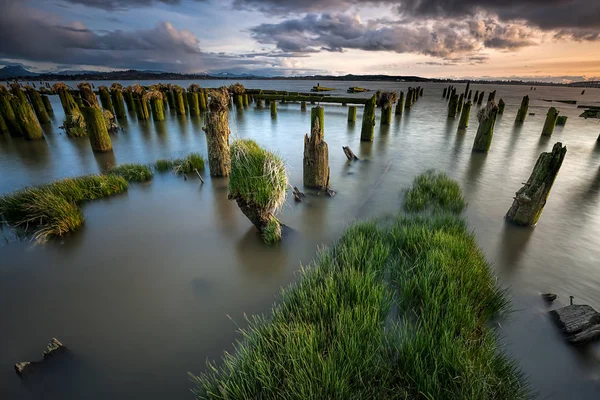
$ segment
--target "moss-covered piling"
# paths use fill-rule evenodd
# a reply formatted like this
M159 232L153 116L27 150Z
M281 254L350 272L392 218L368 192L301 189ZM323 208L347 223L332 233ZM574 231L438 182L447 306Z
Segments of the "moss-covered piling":
M195 84L193 84L188 87L187 98L188 96L188 102L190 113L190 115L199 116L200 114L200 104L199 93L201 92L201 88Z
M302 112L305 112L307 110L307 106L306 101L302 101L301 103L301 107L300 108Z
M51 122L47 111L41 96L39 92L34 88L30 86L25 86L25 88L27 95L39 122L42 124L46 124Z
M485 92L483 91L479 93L479 97L477 101L477 105L479 106L483 104L483 101Z
M372 142L374 138L375 115L376 103L376 97L374 94L365 105L363 113L362 125L361 130L361 141L368 141Z
M405 101L405 107L406 109L410 109L412 106L413 105L414 91L412 87L409 87L407 91L407 93Z
M77 85L82 102L83 107L95 107L100 108L97 97L90 84L86 82L82 82Z
M357 107L355 106L349 106L348 109L348 122L354 123L356 121L357 111Z
M504 113L505 107L506 105L502 98L501 100L500 98L498 105L498 114L501 115Z
M105 117L97 101L96 96L89 84L85 83L78 84L78 86L85 104L89 104L81 109L85 122L86 130L88 134L93 151L100 152L112 151L112 143L109 135Z
M545 152L540 155L528 180L520 190L516 193L513 203L508 211L505 219L517 225L526 226L535 226L541 215L568 149L559 142L553 146L552 152Z
M277 103L276 101L272 101L270 104L270 113L272 117L276 117L277 115Z
M184 98L184 90L181 86L173 85L172 90L174 98L175 106L175 110L177 115L186 115L186 106Z
M304 138L303 176L303 183L304 187L325 190L329 189L329 179L330 173L328 161L328 148L327 144L324 140L324 133L320 126L320 118L317 118L316 115L320 114L318 109L322 107L316 107L311 110L311 117L315 114L315 118L311 118L312 123L312 127L310 137L307 133Z
M206 117L204 130L206 134L208 153L208 159L210 171L210 175L214 177L225 177L229 175L231 168L231 163L229 141L230 130L228 119L228 106L230 98L229 93L226 86L212 91L209 106L209 110Z
M54 114L53 108L49 97L49 96L45 94L44 93L41 97L44 107L49 116L55 115Z
M554 107L550 107L552 108L549 108L543 128L542 132L542 136L551 136L553 133L554 129L556 125L559 114L559 111Z
M517 113L515 121L517 123L523 123L525 120L528 113L529 101L529 95L528 97L527 95L523 97L521 105Z
M487 107L480 109L477 116L478 118L479 124L473 147L474 152L488 152L493 138L494 127L498 111L497 105L492 101L485 106Z
M5 124L6 124L8 133L13 137L23 137L23 132L21 126L18 121L10 101L11 95L6 87L0 84L0 116L1 114Z
M311 126L310 131L312 131L312 126L313 128L315 124L315 120L318 119L319 120L319 124L320 130L323 136L324 136L324 108L319 106L311 108Z
M469 99L464 105L462 109L462 110L458 127L458 129L465 129L468 127L469 123L470 111L471 111L472 103Z
M125 104L123 95L122 91L123 89L121 84L117 83L113 83L110 88L110 95L112 102L114 113L118 119L126 118Z
M135 106L133 92L133 88L130 86L123 88L123 95L125 103L127 107L128 112L137 114L137 112Z
M200 89L198 93L198 97L199 107L201 113L206 111L207 109L207 96L204 89Z
M455 93L453 93L449 99L447 117L449 119L455 119L457 115L458 111L458 106L459 96Z
M568 119L568 117L566 116L558 116L556 123L557 126L565 126Z
M14 113L16 120L20 127L23 137L27 140L38 140L43 139L43 132L40 124L33 110L24 93L18 84L11 84L11 87L13 95L10 99L10 105Z
M459 115L461 114L464 103L464 95L465 94L461 93L458 100L457 115Z
M151 90L144 95L144 102L149 103L151 108L152 116L154 121L162 121L165 119L164 110L164 96L162 92L158 90Z
M110 111L113 115L115 115L115 111L112 103L110 94L109 90L107 86L99 86L98 91L98 96L99 94L101 104L103 109L106 110Z
M495 89L494 91L490 92L488 98L487 102L495 101L496 91Z
M390 92L376 91L376 98L377 106L381 108L381 125L391 125L392 108L398 97L396 92ZM416 94L416 91L412 92Z
M404 93L405 92L401 91L397 102L395 111L395 115L402 115L404 107Z

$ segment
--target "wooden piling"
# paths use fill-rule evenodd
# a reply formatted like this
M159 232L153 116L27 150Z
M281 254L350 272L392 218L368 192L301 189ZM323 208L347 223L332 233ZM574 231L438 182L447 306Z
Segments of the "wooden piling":
M209 110L206 116L204 130L207 138L208 158L210 171L210 175L214 177L225 177L229 175L231 167L230 149L229 142L230 131L228 117L228 107L230 98L229 93L225 86L212 92L209 104Z
M193 92L188 91L187 94L188 103L189 107L190 115L197 116L201 115L200 114L200 110L198 94L199 93L191 91Z
M277 103L276 101L272 101L270 104L270 112L272 117L276 117L277 115Z
M366 104L363 112L363 116L361 132L361 141L373 141L374 136L375 116L376 101L376 97L377 96L373 95Z
M478 118L479 124L473 147L473 152L488 152L493 138L494 127L497 115L498 109L497 105L493 102L489 102L486 106L478 112Z
M175 110L177 115L186 115L186 107L184 97L184 89L181 87L176 85L172 88L175 104Z
M303 112L307 110L307 108L306 101L302 101L301 103L301 107L300 108L302 112L303 110Z
M113 107L115 116L120 119L126 118L125 104L123 95L122 90L122 85L118 83L113 83L110 88L110 95L112 102Z
M322 135L324 136L324 108L319 106L311 108L311 127L315 126L315 120L318 119L319 121L319 128L320 130ZM311 129L312 132L312 128Z
M454 93L455 94L452 94L449 101L448 106L447 118L450 119L455 119L457 115L458 111L458 95Z
M529 95L528 97L527 95L523 97L521 105L517 113L515 122L518 123L522 123L524 122L528 112L529 102Z
M404 107L404 93L405 92L401 91L397 102L395 111L395 115L402 115Z
M53 108L48 95L44 94L45 95L41 95L41 98L47 113L51 116L54 114Z
M99 95L102 106L102 108L109 111L114 115L115 111L113 107L110 94L108 88L105 86L99 86L98 91L99 89Z
M544 124L542 132L542 136L551 136L554 130L559 115L559 111L554 107L550 107L550 108L547 113L546 119Z
M348 109L348 122L354 123L356 121L357 111L357 107L355 106L349 106Z
M327 144L324 140L324 136L323 131L320 126L320 112L314 110L322 107L316 107L311 110L311 120L313 123L310 136L307 133L304 138L303 176L303 181L304 187L315 188L321 190L329 189L329 180L330 172L328 162L328 148ZM319 113L319 118L315 117Z
M502 98L501 100L500 98L498 105L498 114L501 115L504 113L506 103L505 105L505 103Z
M15 137L23 137L23 131L11 104L11 95L6 88L2 85L0 85L0 112L7 127L10 136Z
M34 112L40 124L45 124L50 123L50 118L47 112L40 94L36 89L30 86L25 86L26 92Z
M463 106L462 108L458 129L465 129L468 127L469 123L470 112L472 104L472 103L469 99Z

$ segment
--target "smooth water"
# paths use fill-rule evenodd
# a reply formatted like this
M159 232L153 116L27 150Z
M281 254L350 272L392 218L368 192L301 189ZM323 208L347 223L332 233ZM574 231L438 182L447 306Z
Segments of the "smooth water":
M487 155L470 153L477 126L475 106L467 133L457 133L458 120L448 122L442 84L423 84L425 95L389 127L380 127L378 115L374 143L360 143L361 107L355 124L348 124L346 106L325 105L325 138L329 145L332 188L338 192L335 198L310 195L304 203L294 203L290 192L280 220L292 229L279 246L264 245L247 219L227 197L227 180L210 178L205 170L203 187L192 174L186 181L171 174L158 175L148 184L131 184L127 193L83 205L86 222L82 230L43 245L17 240L8 228L1 231L5 241L0 247L0 399L192 399L187 372L199 373L233 347L237 328L246 324L244 315L268 312L282 288L296 278L299 267L313 259L318 248L333 242L353 220L395 213L401 208L403 191L417 174L435 167L459 181L469 204L466 216L503 286L509 288L515 312L498 327L504 342L542 398L597 399L600 395L600 346L575 349L566 345L546 314L547 307L538 295L545 291L559 294L555 307L567 304L569 295L600 310L600 145L596 140L600 132L599 121L577 118L582 110L572 105L553 103L569 119L565 127L557 127L551 139L539 136L550 104L541 99L578 100L580 104L599 104L600 89L589 89L546 87L472 85L472 91L497 89L496 99L507 102L505 114L498 119L491 149ZM0 136L0 194L63 177L102 172L113 165L130 162L150 163L160 158L178 157L194 151L207 155L202 117L168 115L165 122L139 121L131 117L113 137L113 154L93 154L87 138L69 139L59 128L64 116L57 96L51 97L56 115L51 126L44 127L46 141L30 142ZM278 116L272 119L268 108L229 112L233 137L250 138L283 156L289 167L291 185L302 186L303 135L309 130L310 111L301 113L299 103L278 104ZM521 183L526 181L540 152L549 151L557 140L568 146L566 158L537 228L524 230L505 224L503 217ZM12 369L16 361L39 359L46 343L54 335L71 349L71 358L53 366L52 372L21 381ZM248 88L308 91L316 81L241 81ZM349 85L400 91L417 85L403 82L319 82L344 92ZM530 113L522 127L512 122L524 94L531 96ZM362 161L348 165L341 147L349 145ZM231 81L199 81L202 87L214 87ZM190 82L174 82L187 87Z

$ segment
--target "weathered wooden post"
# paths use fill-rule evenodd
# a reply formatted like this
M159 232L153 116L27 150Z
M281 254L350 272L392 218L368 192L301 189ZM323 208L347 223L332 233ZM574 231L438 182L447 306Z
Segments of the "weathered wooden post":
M460 117L458 129L466 129L468 126L469 122L470 112L472 104L470 100L468 100L464 105L462 109L461 115Z
M566 116L558 116L556 124L558 126L565 126L568 119L568 117Z
M357 107L355 106L349 106L348 109L348 122L354 123L356 121L357 111Z
M311 108L311 127L314 127L315 121L317 118L319 121L319 126L321 131L324 137L324 108L319 106Z
M207 110L208 101L207 98L207 94L205 93L205 89L199 88L198 95L199 108L200 112L203 112Z
M449 99L451 95L452 91L452 85L449 85L448 87L448 91L446 93L446 99Z
M516 194L512 205L506 215L506 220L517 225L526 226L535 226L539 219L546 203L555 180L565 157L567 150L566 146L562 146L562 143L558 142L553 147L552 152L545 152L540 155L535 165L532 173L527 182Z
M557 120L559 113L559 112L555 107L551 107L548 111L542 132L542 136L551 136L554 130Z
M130 113L134 113L138 114L135 108L135 104L133 94L133 90L131 86L130 86L123 88L123 95L125 103L127 107L127 109Z
M477 104L479 97L479 92L477 89L473 98L473 104Z
M175 95L173 90L173 86L170 84L167 85L167 89L165 92L167 98L167 102L171 111L171 112L176 111L176 106Z
M464 95L462 92L459 97L458 103L457 114L457 115L461 114L462 109L464 104Z
M470 85L470 81L467 81L467 85L466 85L464 94L464 98L467 98L469 93Z
M144 88L137 84L134 84L132 87L133 92L134 106L138 120L149 120L150 114L147 103L144 99L146 92Z
M324 133L320 126L320 118L311 118L314 122L310 137L306 134L304 138L303 176L303 183L305 187L323 190L329 189L329 176L328 153L328 148L327 144L324 140ZM316 114L314 107L311 111L311 117Z
M150 107L152 112L152 116L154 121L162 121L165 119L164 110L164 96L162 92L158 90L152 90L144 94L143 101L145 103L150 103Z
M473 99L472 98L472 90L469 90L469 92L467 98L469 100Z
M50 118L47 112L40 94L36 89L30 86L26 85L25 88L27 95L40 124L45 124L50 123Z
M54 113L53 108L48 95L44 94L40 96L42 97L41 98L47 113L51 116L55 114Z
M497 105L493 102L490 102L477 113L479 124L473 147L473 152L487 152L490 148L493 136L494 127L497 115L498 109Z
M527 95L523 97L521 105L517 113L515 122L518 123L522 123L524 122L528 112L529 100L529 95L528 97Z
M377 97L377 106L381 108L381 125L388 125L391 123L392 109L394 103L397 99L397 92L387 92L377 91L376 95ZM413 93L417 93L414 90Z
M483 90L481 93L480 91L479 97L477 103L477 105L482 105L485 92Z
M188 88L187 96L190 113L190 115L196 116L200 116L200 108L198 92L201 88L196 84L191 84Z
M373 141L374 136L375 116L376 101L376 97L377 96L373 95L370 100L366 103L364 108L363 115L361 133L361 141Z
M210 171L210 175L214 177L225 177L229 175L231 167L229 140L230 131L228 119L228 106L230 98L229 93L226 87L211 91L211 98L209 104L209 110L207 114L204 130L207 138L208 158Z
M450 119L455 119L458 111L458 95L454 93L454 94L451 95L448 105L448 109L447 118Z
M11 95L6 87L0 84L0 112L7 127L10 136L15 137L23 137L23 131L11 104Z
M445 98L446 97L447 89L448 88L444 88L443 91L443 96L441 96Z
M174 85L172 89L175 103L175 110L177 115L186 115L186 107L184 97L184 90L181 86L175 85Z
M121 84L117 83L113 83L110 88L110 95L112 102L114 112L117 118L126 118L126 115L124 99L122 91L123 89Z
M501 115L504 113L505 107L505 103L502 98L501 100L500 98L498 105L498 114Z
M106 110L110 111L112 114L116 114L115 113L111 100L110 94L107 86L99 86L98 91L102 107Z
M249 97L247 93L245 93L242 95L243 101L243 105L246 109L249 105Z
M419 96L422 97L424 93L424 88L420 87L419 90L420 88L419 92Z
M270 112L272 117L276 117L277 115L277 103L274 99L274 101L271 101L270 106Z
M262 108L263 106L263 102L262 98L257 98L256 101L256 108ZM304 109L301 111L306 111L306 106L304 102ZM302 109L302 106L301 107Z
M301 104L301 108L300 108L303 112L307 110L307 108L306 101L302 101Z
M490 92L488 98L488 103L492 101L495 101L496 91L495 89L494 91Z
M404 106L404 93L405 92L401 91L399 96L397 104L396 103L395 115L402 115Z
M412 107L413 101L413 93L414 91L412 87L409 87L407 91L407 94L405 102L405 107L406 109L410 109Z
M21 128L23 136L26 140L36 140L43 139L43 132L34 112L19 84L10 84L13 95L10 99L10 104L15 116L17 122Z
M100 152L112 151L112 143L108 131L104 115L98 103L96 96L91 87L88 83L80 83L78 87L80 91L84 104L81 111L85 120L85 125L93 151Z
M1 111L0 113L0 134L10 133L9 132L9 131L5 121L4 120L4 116L3 118Z

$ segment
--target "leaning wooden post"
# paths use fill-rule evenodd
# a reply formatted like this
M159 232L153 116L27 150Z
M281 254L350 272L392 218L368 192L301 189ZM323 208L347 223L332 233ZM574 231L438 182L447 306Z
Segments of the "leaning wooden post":
M464 95L462 92L459 97L458 103L457 114L458 115L460 115L464 104Z
M324 136L324 108L319 106L311 108L311 127L314 127L315 121L317 118L319 121L319 126L322 133Z
M493 138L494 127L497 115L498 109L497 105L493 102L489 102L486 107L479 110L478 115L479 125L473 147L473 152L488 152Z
M321 190L329 189L329 176L328 153L328 148L327 144L324 140L324 136L323 131L320 127L320 118L314 118L314 122L310 137L306 134L304 138L303 176L303 181L304 187L315 188ZM316 112L314 107L311 111L311 116Z
M175 110L177 115L186 115L186 107L184 99L184 90L182 87L175 85L172 89L175 102Z
M115 113L111 100L110 94L108 88L105 86L99 86L98 91L99 89L99 95L102 107L103 108L109 111L114 115Z
M419 96L422 97L424 94L424 88L420 87L419 90L420 88L419 92Z
M40 124L31 106L27 100L25 95L18 84L12 84L11 87L13 95L10 100L10 104L15 115L17 121L21 128L23 135L26 140L36 140L43 139L43 132Z
M455 119L458 112L458 95L456 94L452 94L449 101L448 106L447 118L450 119Z
M517 113L515 122L518 123L522 123L524 122L528 112L529 102L529 95L528 97L527 95L523 97L521 105Z
M469 93L470 85L470 81L467 81L467 85L466 85L464 94L464 98L468 98L467 97Z
M397 102L395 111L395 115L402 115L404 106L404 93L405 92L401 91Z
M231 164L229 140L230 131L228 117L228 107L230 98L229 93L226 87L211 91L211 98L209 104L209 110L206 117L204 130L206 134L210 175L214 177L225 177L229 175L231 168Z
M473 98L473 104L477 104L479 97L479 93L478 89L475 93L474 97Z
M373 141L374 136L375 116L376 101L376 97L377 96L373 95L370 100L366 103L364 108L363 115L361 133L361 141Z
M205 92L204 93L205 90L200 88L198 94L198 98L199 108L200 112L203 112L207 110L207 104L208 106L207 99Z
M494 91L490 92L488 98L488 102L495 101L496 91L495 89Z
M469 92L467 98L469 100L473 99L472 98L472 90L469 90Z
M348 109L348 122L350 122L352 123L356 121L357 111L357 107L355 106L349 106Z
M469 122L470 112L472 104L470 100L468 100L463 106L460 118L458 129L466 129L468 126Z
M4 85L0 85L0 113L2 116L9 132L10 136L15 137L23 137L23 131L15 113L10 102L11 96L8 90Z
M135 104L133 94L133 90L131 86L130 86L123 88L123 95L125 103L127 107L127 110L131 113L137 113L135 108Z
M45 95L41 95L41 98L43 103L46 110L49 115L50 116L54 114L53 108L48 95L44 94Z
M482 105L485 92L483 90L481 93L480 91L479 97L477 101L477 105Z
M568 119L568 117L566 116L558 116L556 123L557 126L565 126Z
M0 134L9 133L8 127L5 122L1 112L0 113Z
M147 103L144 99L146 92L144 88L137 84L132 85L133 94L134 102L134 106L138 120L147 120L150 118L150 114Z
M77 86L80 90L84 104L81 111L85 120L86 129L88 134L93 151L100 152L112 151L112 145L104 115L97 101L96 96L89 84L85 83L82 83Z
M30 86L25 86L28 98L38 119L41 124L45 124L50 123L50 118L47 112L40 94L36 89Z
M405 108L409 110L412 106L413 102L413 88L409 87L407 93L405 104Z
M126 118L126 115L124 99L122 91L123 89L121 84L117 83L113 83L110 88L110 95L115 114L117 118Z
M504 113L506 103L505 105L505 103L502 98L501 100L500 98L498 105L498 114L501 115Z
M191 84L188 88L187 97L190 113L190 115L199 116L200 114L200 107L199 92L201 91L200 87L196 84Z
M542 132L542 136L551 136L554 130L559 115L559 111L554 107L551 107L548 111Z
M448 88L444 88L443 91L443 95L441 96L445 98L446 97L447 89Z
M301 107L300 108L302 112L303 110L303 112L307 110L307 108L306 101L302 101L301 103Z
M150 103L150 107L152 112L152 116L154 121L162 121L165 119L164 112L164 96L162 92L158 90L152 90L144 94L143 101L145 103Z
M559 142L553 146L552 152L545 152L540 155L535 165L532 173L527 182L516 194L512 205L506 215L506 220L517 225L526 226L535 226L541 215L568 149Z
M270 106L270 112L272 117L276 117L277 115L277 102L275 101L271 101Z

